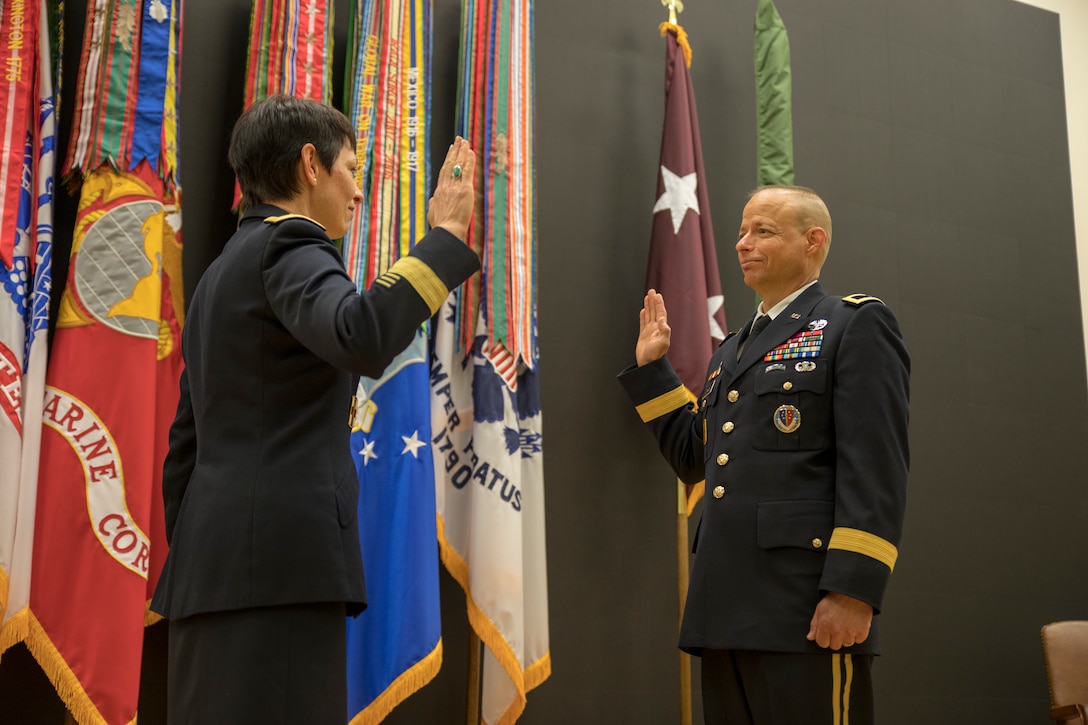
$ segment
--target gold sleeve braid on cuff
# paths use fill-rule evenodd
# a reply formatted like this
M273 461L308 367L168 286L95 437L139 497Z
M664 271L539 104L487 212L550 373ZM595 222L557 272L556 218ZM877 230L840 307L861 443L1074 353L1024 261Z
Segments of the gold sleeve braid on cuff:
M402 278L406 280L421 297L427 305L432 314L436 313L449 294L449 290L430 267L416 257L406 256L397 261L386 273L375 279L375 283L387 288L392 286L395 281Z
M638 405L636 409L643 422L648 422L687 405L691 402L688 390L681 385L671 391Z
M874 559L884 564L893 570L898 554L897 548L889 542L873 534L855 529L843 527L836 527L833 532L828 546L829 550L836 549L854 552Z

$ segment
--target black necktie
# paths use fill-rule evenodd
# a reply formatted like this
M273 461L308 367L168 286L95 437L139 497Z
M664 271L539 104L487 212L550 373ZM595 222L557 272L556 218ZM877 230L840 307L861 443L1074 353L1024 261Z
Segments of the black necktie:
M738 349L737 359L740 359L749 343L753 341L771 322L769 315L762 315L755 320L749 333L739 346Z

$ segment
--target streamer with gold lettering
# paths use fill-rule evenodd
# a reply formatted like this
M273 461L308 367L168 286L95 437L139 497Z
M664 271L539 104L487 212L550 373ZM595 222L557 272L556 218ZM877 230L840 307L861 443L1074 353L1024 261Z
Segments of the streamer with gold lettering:
M7 0L0 11L0 51L3 57L3 66L0 70L0 168L0 259L7 268L11 267L15 243L24 165L24 151L25 143L35 112L36 47L39 34L40 4L34 0Z

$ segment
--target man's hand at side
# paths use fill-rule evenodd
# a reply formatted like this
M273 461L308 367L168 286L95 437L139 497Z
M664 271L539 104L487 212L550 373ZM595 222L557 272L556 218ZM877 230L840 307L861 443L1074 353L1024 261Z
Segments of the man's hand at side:
M872 606L865 602L837 592L829 592L819 601L812 619L807 639L815 642L821 647L836 650L865 641L869 635L873 613Z

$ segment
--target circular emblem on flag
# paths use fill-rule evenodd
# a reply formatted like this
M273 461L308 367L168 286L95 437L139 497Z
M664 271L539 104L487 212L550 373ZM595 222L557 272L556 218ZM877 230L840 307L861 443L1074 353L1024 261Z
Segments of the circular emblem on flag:
M775 425L778 430L784 433L792 433L799 429L801 422L801 416L799 411L794 405L782 405L777 408L773 416Z
M99 322L122 333L154 339L159 337L157 307L161 302L161 283L157 273L161 262L158 256L151 254L155 240L151 238L151 226L161 235L163 203L150 199L140 199L115 205L86 227L81 249L74 259L76 269L74 279L80 299L89 311Z
M172 284L169 302L164 299L163 290L169 280L180 279L180 245L177 237L180 221L172 208L164 205L164 191L137 174L117 174L102 166L84 180L73 238L69 283L63 292L57 326L74 327L98 323L123 334L160 341L160 346L173 349L173 332L168 322L164 329L162 322L170 302L179 311L182 306Z

